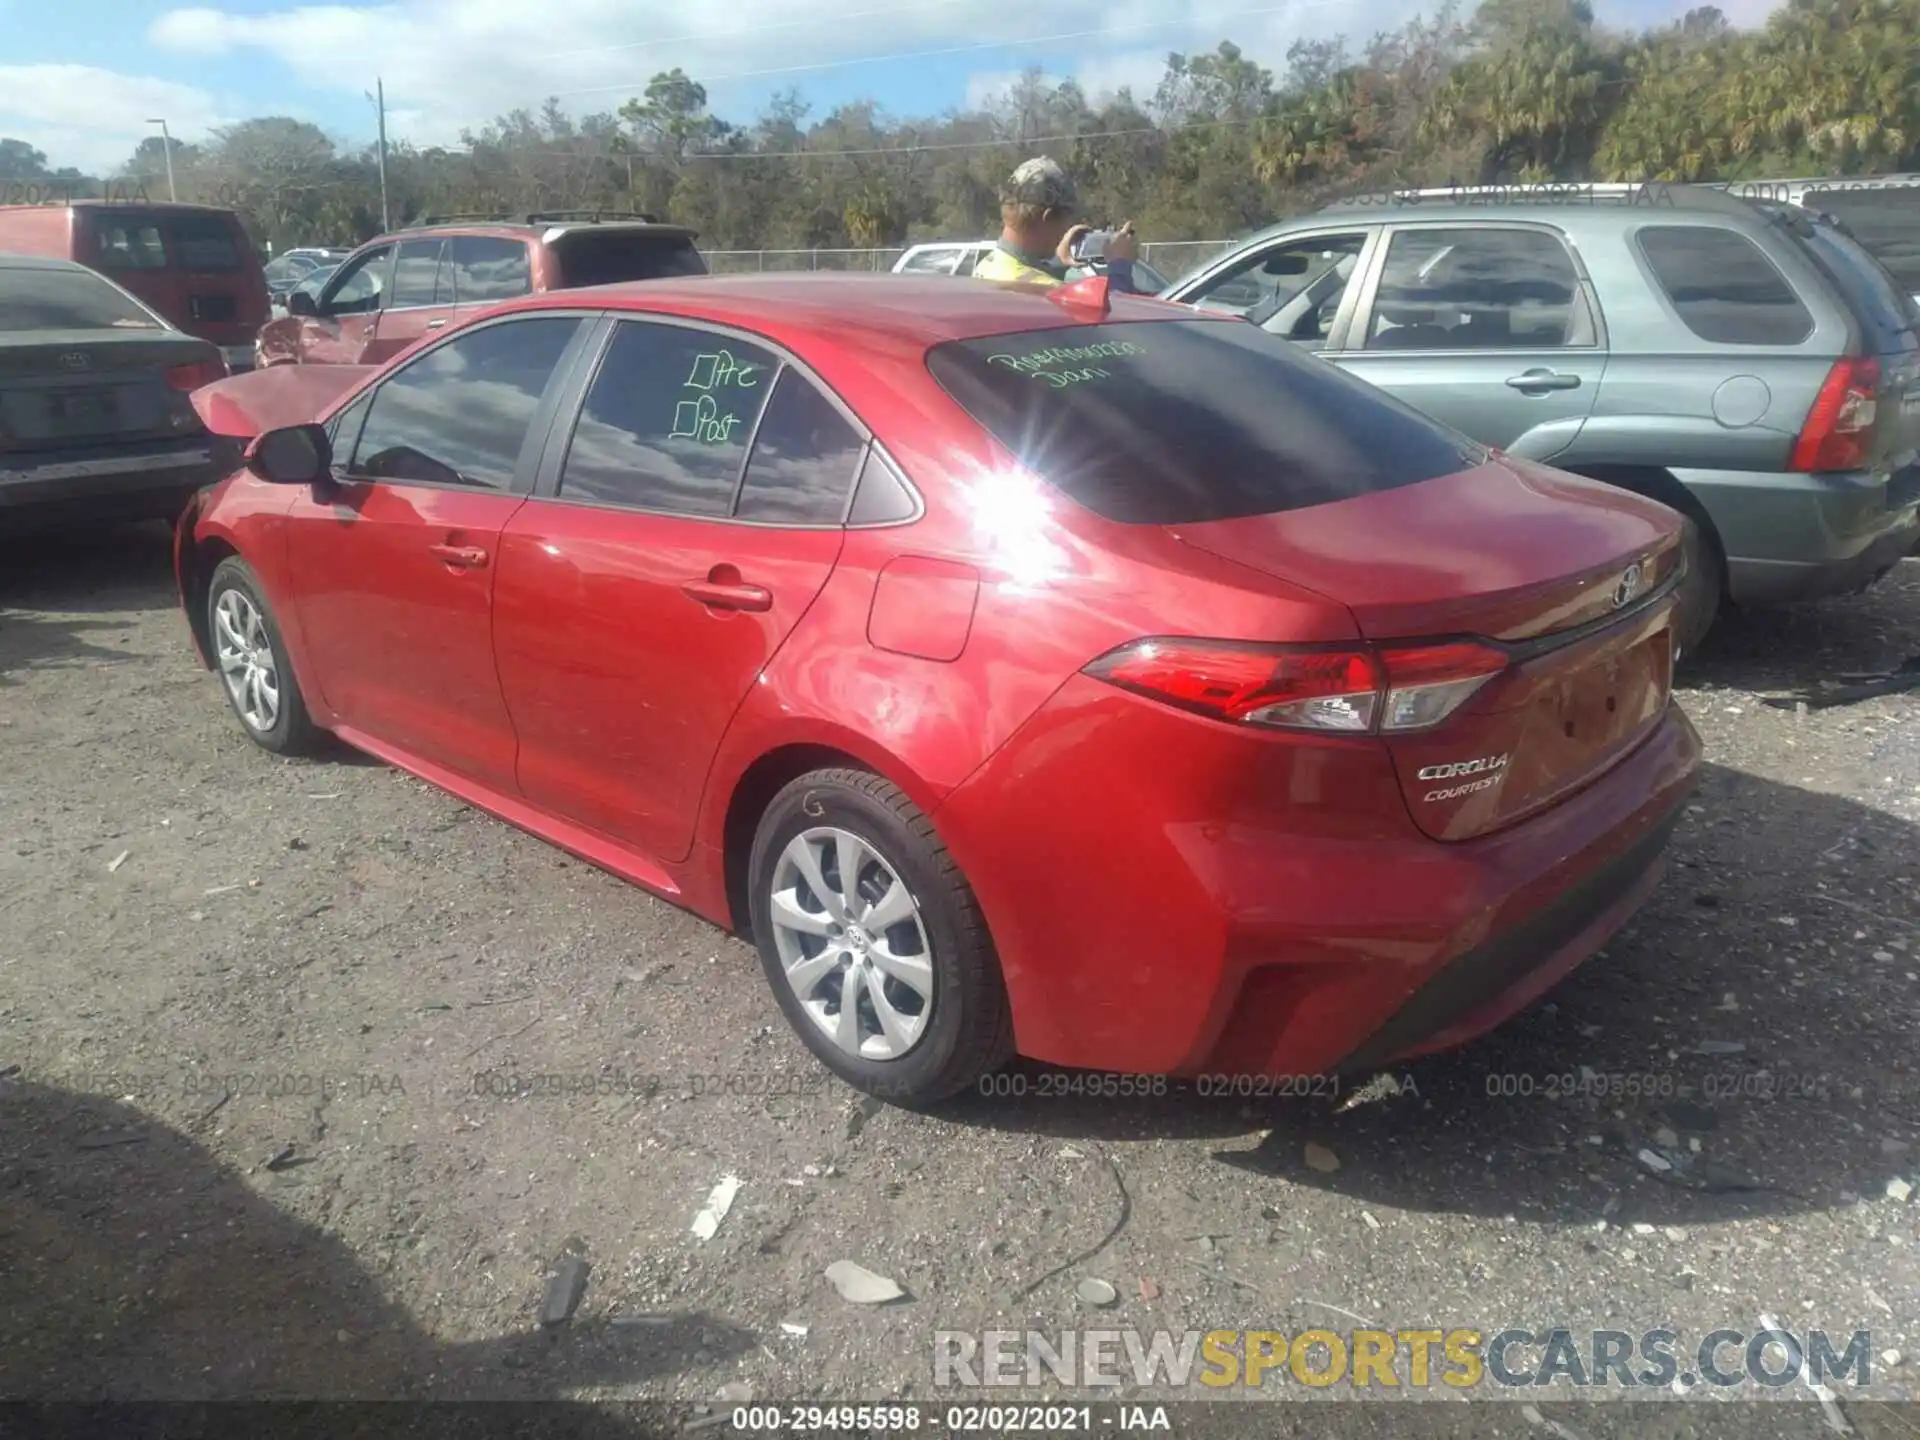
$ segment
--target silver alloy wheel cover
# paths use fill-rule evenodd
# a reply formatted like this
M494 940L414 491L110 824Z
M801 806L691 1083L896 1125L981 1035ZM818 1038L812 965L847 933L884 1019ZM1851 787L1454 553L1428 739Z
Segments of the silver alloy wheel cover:
M773 938L785 978L811 1021L831 1043L850 1057L891 1061L905 1055L924 1037L935 1002L930 940L917 902L895 868L866 839L837 826L817 826L797 834L781 852L772 870L770 915Z
M246 726L256 733L270 733L279 718L281 701L278 672L270 640L260 611L244 591L229 587L221 592L214 605L213 624L217 663L235 709Z

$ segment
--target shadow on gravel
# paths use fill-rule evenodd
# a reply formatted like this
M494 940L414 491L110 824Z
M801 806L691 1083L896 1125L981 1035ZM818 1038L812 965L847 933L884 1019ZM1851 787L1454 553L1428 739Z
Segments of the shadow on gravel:
M1892 669L1920 647L1911 619L1920 606L1920 559L1906 561L1864 593L1786 608L1761 610L1729 610L1718 620L1694 659L1682 666L1680 685L1745 690L1801 689L1820 679L1838 679L1841 673Z
M291 1217L187 1136L124 1104L29 1083L0 1079L0 1398L37 1400L430 1399L540 1399L580 1386L641 1383L691 1364L694 1348L733 1357L752 1347L754 1337L724 1321L691 1312L657 1328L625 1329L591 1323L583 1315L551 1334L537 1329L539 1294L529 1295L526 1331L475 1343L443 1344L424 1332L336 1238ZM611 1420L611 1428L584 1433L631 1433Z
M0 538L0 609L11 607L79 612L170 608L177 603L172 568L172 533L164 521L113 527L90 533Z
M1042 1078L1065 1073L1022 1064L1027 1094L1018 1100L970 1096L942 1110L953 1123L1119 1144L1152 1137L1238 1136L1213 1154L1283 1205L1290 1185L1308 1186L1391 1207L1561 1223L1686 1224L1838 1206L1886 1183L1877 1137L1920 1129L1920 1103L1900 996L1906 970L1920 968L1920 895L1910 870L1920 835L1894 815L1710 765L1654 900L1607 947L1534 1009L1463 1049L1393 1067L1418 1090L1338 1114L1330 1101L1201 1097L1192 1086L1158 1100L1041 1094ZM1333 1151L1339 1168L1324 1173L1304 1161L1309 1141Z

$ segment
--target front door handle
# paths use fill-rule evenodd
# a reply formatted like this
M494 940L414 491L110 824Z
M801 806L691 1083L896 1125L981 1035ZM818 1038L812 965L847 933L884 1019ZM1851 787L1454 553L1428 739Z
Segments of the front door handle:
M772 593L763 587L740 582L736 571L731 578L713 578L685 583L682 588L688 597L711 609L756 612L769 611L772 605Z
M428 321L426 325L426 330L433 330L444 327L448 322L445 318L439 318Z
M450 567L468 569L484 568L489 560L489 552L483 548L440 543L428 546L430 552Z
M1579 375L1558 372L1544 368L1536 368L1508 378L1505 382L1507 386L1528 393L1540 393L1578 389L1582 382Z

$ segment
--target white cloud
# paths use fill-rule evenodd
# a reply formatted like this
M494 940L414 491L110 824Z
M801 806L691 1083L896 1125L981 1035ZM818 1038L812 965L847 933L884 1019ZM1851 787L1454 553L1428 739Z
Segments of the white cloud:
M143 138L159 134L151 119L165 118L175 139L195 139L223 121L212 94L196 87L146 76L134 76L83 64L0 65L0 133L16 136L47 153L54 166L72 165L89 172L111 171L126 160Z
M536 108L552 94L574 113L611 108L642 91L651 75L677 65L709 88L716 111L744 120L742 94L793 85L808 91L830 76L838 90L936 56L946 66L976 54L983 70L967 87L970 102L988 96L1020 72L1024 58L1075 56L1068 69L1095 95L1131 85L1137 100L1151 96L1169 51L1206 52L1226 37L1279 73L1292 40L1346 33L1358 48L1373 33L1435 8L1432 0L1060 0L1021 12L1014 23L970 0L738 0L704 13L676 6L634 7L629 0L572 0L548 6L518 0L386 0L382 3L298 5L276 11L234 13L201 6L164 11L152 24L149 37L159 48L188 57L254 52L272 57L308 87L356 97L380 74L387 88L390 133L422 143L443 143L511 108ZM1689 0L1610 0L1678 18ZM935 113L962 97L930 92L922 108ZM1733 0L1744 12L1774 0Z

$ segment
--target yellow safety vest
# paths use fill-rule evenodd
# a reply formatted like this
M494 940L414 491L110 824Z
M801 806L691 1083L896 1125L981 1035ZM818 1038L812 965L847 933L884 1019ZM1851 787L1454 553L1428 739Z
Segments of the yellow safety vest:
M972 274L973 278L1004 283L1023 283L1047 286L1054 286L1064 283L1060 278L1027 263L999 246L995 246L987 251L976 264Z

